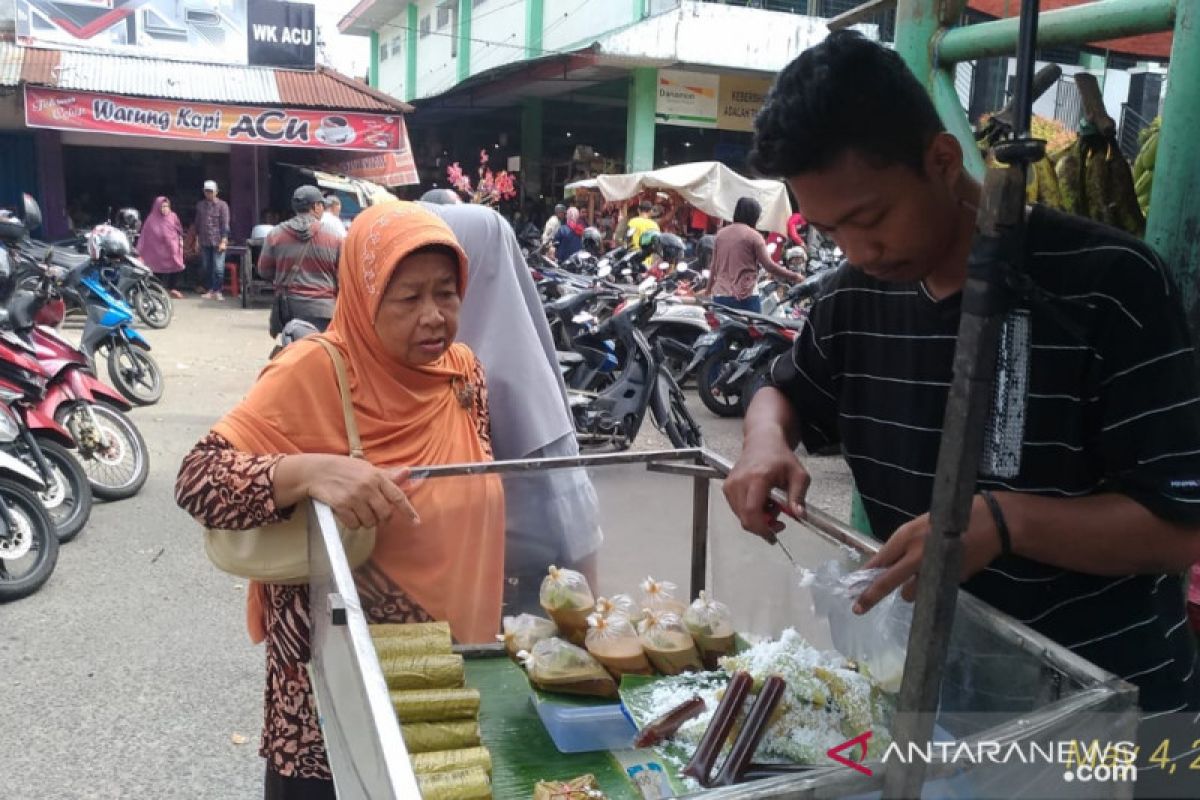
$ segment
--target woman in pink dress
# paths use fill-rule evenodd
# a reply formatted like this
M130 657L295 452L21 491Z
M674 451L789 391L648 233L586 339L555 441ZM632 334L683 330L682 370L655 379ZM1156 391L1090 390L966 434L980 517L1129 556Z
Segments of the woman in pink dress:
M183 230L178 216L172 211L169 199L159 195L148 213L138 241L138 252L143 260L165 285L173 298L181 299L182 295L177 286L180 276L184 269L183 250Z

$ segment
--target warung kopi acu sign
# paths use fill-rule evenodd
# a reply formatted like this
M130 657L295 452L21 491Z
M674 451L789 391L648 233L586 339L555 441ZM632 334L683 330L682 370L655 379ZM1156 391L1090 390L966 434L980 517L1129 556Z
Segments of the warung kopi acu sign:
M25 96L26 123L33 127L228 143L383 152L407 148L400 115L319 111L315 110L222 105L41 88L27 86Z

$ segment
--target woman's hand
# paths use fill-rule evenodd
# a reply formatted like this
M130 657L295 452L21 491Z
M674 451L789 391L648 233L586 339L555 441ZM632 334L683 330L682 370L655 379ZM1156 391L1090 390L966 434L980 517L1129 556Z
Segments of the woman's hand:
M274 492L277 505L285 508L307 497L329 504L340 524L352 528L374 527L386 522L398 510L415 524L421 521L402 488L410 482L411 471L407 468L380 469L361 459L337 455L302 454L287 456L275 467Z

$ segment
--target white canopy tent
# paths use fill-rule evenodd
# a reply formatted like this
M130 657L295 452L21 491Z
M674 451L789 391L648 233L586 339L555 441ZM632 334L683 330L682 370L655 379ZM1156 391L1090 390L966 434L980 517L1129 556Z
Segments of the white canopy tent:
M782 182L774 180L753 180L743 177L719 162L697 162L672 166L657 170L616 175L607 175L568 184L566 190L595 189L600 191L607 202L617 202L634 198L644 190L666 189L675 191L688 203L711 216L731 221L738 198L749 196L757 200L764 209L757 228L786 234L788 220L792 212L786 188Z

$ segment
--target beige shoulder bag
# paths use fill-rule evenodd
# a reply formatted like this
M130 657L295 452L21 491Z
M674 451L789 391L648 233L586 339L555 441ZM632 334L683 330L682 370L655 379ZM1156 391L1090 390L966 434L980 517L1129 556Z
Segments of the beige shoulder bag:
M208 557L222 571L238 576L266 583L285 584L306 584L309 578L308 541L307 532L309 499L297 504L289 520L248 530L205 529L205 544ZM353 411L345 362L337 348L320 336L312 337L327 351L335 367L349 447L349 455L354 458L363 458L362 446ZM353 569L367 561L374 549L375 528L348 529L339 524L339 531L348 562Z

